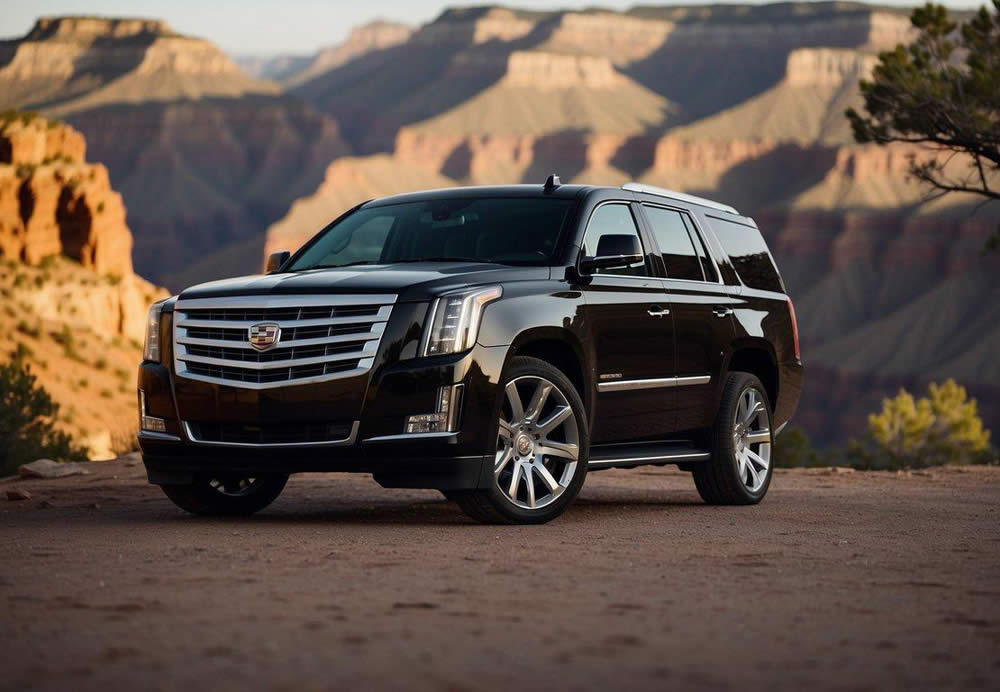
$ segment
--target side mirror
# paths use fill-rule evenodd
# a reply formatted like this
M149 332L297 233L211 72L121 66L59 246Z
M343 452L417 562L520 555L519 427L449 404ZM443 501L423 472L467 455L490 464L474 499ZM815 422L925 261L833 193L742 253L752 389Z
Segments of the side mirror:
M266 265L266 273L269 274L277 272L286 261L290 258L291 254L288 250L283 250L277 252L271 253L268 258Z
M584 257L580 266L582 272L586 274L598 269L624 268L643 261L642 249L636 236L628 234L610 234L601 236L598 245L596 255L592 257Z

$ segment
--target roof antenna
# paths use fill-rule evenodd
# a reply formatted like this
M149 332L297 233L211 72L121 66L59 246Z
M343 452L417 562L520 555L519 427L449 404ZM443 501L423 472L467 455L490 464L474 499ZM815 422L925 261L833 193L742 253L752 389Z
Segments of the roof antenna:
M555 174L550 174L547 178L544 184L544 192L551 192L561 185L561 181L559 176Z

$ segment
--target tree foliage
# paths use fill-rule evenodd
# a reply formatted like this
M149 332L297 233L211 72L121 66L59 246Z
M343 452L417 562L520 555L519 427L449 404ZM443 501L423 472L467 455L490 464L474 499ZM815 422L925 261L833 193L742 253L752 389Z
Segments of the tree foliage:
M775 438L774 447L774 455L776 466L783 467L815 467L823 465L826 460L814 449L808 436L800 427L789 427L779 436Z
M896 397L884 400L881 412L871 414L868 419L868 435L862 442L852 441L848 449L848 459L857 467L868 469L894 469L927 467L932 465L983 463L991 460L990 432L984 428L975 399L970 400L964 387L950 379L940 385L930 384L927 397L916 399L902 388Z
M881 53L871 81L861 81L865 113L861 114L852 108L846 112L856 140L884 145L894 142L906 142L922 146L932 155L913 158L910 174L934 189L933 198L952 192L966 192L984 197L986 202L1000 200L1000 0L992 0L993 11L983 7L961 28L950 18L946 7L929 3L913 11L911 22L918 32L917 38L908 46L898 45L895 50ZM964 157L969 164L949 165L956 156ZM994 247L1000 238L999 231L990 242Z
M18 466L45 457L60 461L69 460L86 460L87 450L75 445L69 435L54 428L53 421L58 412L58 406L44 389L36 385L36 378L21 358L17 358L0 366L0 475L14 474Z

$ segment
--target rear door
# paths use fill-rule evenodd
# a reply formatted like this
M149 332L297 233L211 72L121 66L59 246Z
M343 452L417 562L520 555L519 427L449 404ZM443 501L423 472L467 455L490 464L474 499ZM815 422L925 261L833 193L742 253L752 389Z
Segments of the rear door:
M593 256L602 235L635 234L643 247L645 260L629 267L596 271L581 287L585 302L585 322L589 327L597 380L597 401L592 439L595 443L659 438L670 430L673 420L669 381L674 366L673 325L662 279L656 275L648 239L643 237L636 222L637 206L615 201L602 203L591 214L583 240L583 254Z
M677 432L707 428L714 422L717 395L727 351L736 334L732 314L735 301L729 294L729 289L719 281L719 272L692 214L681 206L642 203L641 207L646 224L663 264L665 276L663 283L668 296L674 324L675 362L672 375L676 377L674 395L671 400L676 411L670 430Z

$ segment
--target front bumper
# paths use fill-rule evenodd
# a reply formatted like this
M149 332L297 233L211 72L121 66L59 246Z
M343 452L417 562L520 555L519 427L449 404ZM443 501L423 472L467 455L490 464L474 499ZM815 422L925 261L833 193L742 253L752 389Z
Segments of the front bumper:
M343 440L328 443L238 444L198 441L180 412L193 410L188 404L178 405L176 377L164 363L143 362L139 369L139 387L144 393L148 415L165 419L165 433L140 432L139 441L150 482L157 484L188 484L197 474L224 473L368 472L385 487L421 487L447 490L487 487L492 479L492 452L495 442L494 410L499 397L498 386L507 348L477 346L468 353L455 356L407 359L374 368L370 375L360 408L339 412L322 385L295 385L296 415L301 415L301 403L315 397L315 417L341 420L352 419L351 434ZM246 390L220 385L198 385L205 388L206 411L217 417L254 424L277 418L288 418L288 411L276 410L274 398L256 405ZM432 411L439 386L464 384L459 428L458 432L403 435L406 416ZM241 405L233 407L218 404L241 396Z

